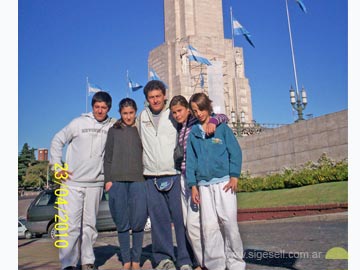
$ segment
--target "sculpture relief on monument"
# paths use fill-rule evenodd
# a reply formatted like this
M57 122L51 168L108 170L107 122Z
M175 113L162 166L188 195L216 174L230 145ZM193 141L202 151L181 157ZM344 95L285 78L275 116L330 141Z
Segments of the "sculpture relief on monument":
M247 122L253 121L252 114L251 91L248 80L245 76L245 71L243 55L243 49L239 47L233 48L231 39L224 39L224 28L222 4L222 0L164 0L164 10L165 38L164 42L149 53L148 66L155 69L159 76L169 87L167 95L168 100L179 93L188 99L194 92L206 92L214 103L218 102L222 104L215 104L218 109L229 117L233 109L239 116L241 111L245 112L245 118ZM189 59L188 45L196 48L197 52L214 64L206 65ZM206 9L206 13L200 12ZM216 93L217 97L211 97Z
M186 47L182 47L181 50L180 56L182 65L182 71L184 75L187 75L189 72L189 60L187 52L187 48Z
M240 49L236 49L235 52L235 62L236 76L240 78L241 78L245 77L244 73L243 58L242 51Z

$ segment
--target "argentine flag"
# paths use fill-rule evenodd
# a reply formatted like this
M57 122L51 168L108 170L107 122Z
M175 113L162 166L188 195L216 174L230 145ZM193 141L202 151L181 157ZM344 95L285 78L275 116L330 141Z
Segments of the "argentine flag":
M248 41L251 46L255 48L255 47L253 43L250 38L251 36L249 32L234 18L233 19L233 24L232 22L233 27L233 31L234 35L243 35L247 41Z
M206 58L201 55L195 48L190 45L188 45L188 57L190 61L194 61L198 62L202 64L211 65L211 62Z
M157 74L154 69L150 68L149 75L150 73L150 79L153 80L160 80L159 76Z
M164 84L166 89L168 89L168 87L164 81L163 82L153 68L150 68L149 72L150 80L156 80L160 81Z
M141 89L143 86L135 82L131 82L133 81L129 78L128 81L128 85L131 90L134 91Z
M296 1L301 9L304 13L307 13L307 10L303 2L301 1L303 0L296 0Z
M89 95L91 93L96 93L100 91L104 91L102 88L95 84L89 83L88 84L88 91Z

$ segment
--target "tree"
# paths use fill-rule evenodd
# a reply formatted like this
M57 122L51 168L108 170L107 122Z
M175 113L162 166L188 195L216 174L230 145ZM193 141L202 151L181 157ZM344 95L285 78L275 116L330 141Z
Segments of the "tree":
M25 178L23 182L24 186L38 187L42 187L46 184L47 178L48 168L48 161L41 161L34 165L30 166L27 168Z
M27 142L23 146L21 151L18 157L18 184L20 187L23 183L27 168L33 164L37 163L36 162L35 154L34 153L36 149L34 148L30 148Z

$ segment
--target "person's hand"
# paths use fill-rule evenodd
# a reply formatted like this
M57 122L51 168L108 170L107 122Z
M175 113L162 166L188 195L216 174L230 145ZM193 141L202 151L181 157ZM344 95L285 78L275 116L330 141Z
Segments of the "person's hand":
M191 197L194 204L199 205L200 203L200 195L198 190L196 186L192 186L191 193Z
M107 182L105 185L105 191L108 192L112 186L113 183L111 182Z
M229 190L231 190L232 193L236 193L237 189L238 178L234 177L230 177L230 179L228 183L224 186L223 190L226 192Z
M205 130L206 135L208 136L214 133L216 129L216 125L213 123L207 123Z

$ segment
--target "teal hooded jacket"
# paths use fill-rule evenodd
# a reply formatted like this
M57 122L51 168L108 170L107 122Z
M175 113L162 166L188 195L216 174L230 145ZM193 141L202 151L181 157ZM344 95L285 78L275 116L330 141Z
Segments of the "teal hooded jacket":
M220 178L228 175L231 177L239 177L241 173L242 157L242 152L239 144L231 129L226 124L222 123L216 129L215 134L203 137L203 132L198 124L193 126L188 138L186 153L186 176L188 187L196 186L198 181L202 180L209 181L210 185L213 178Z

